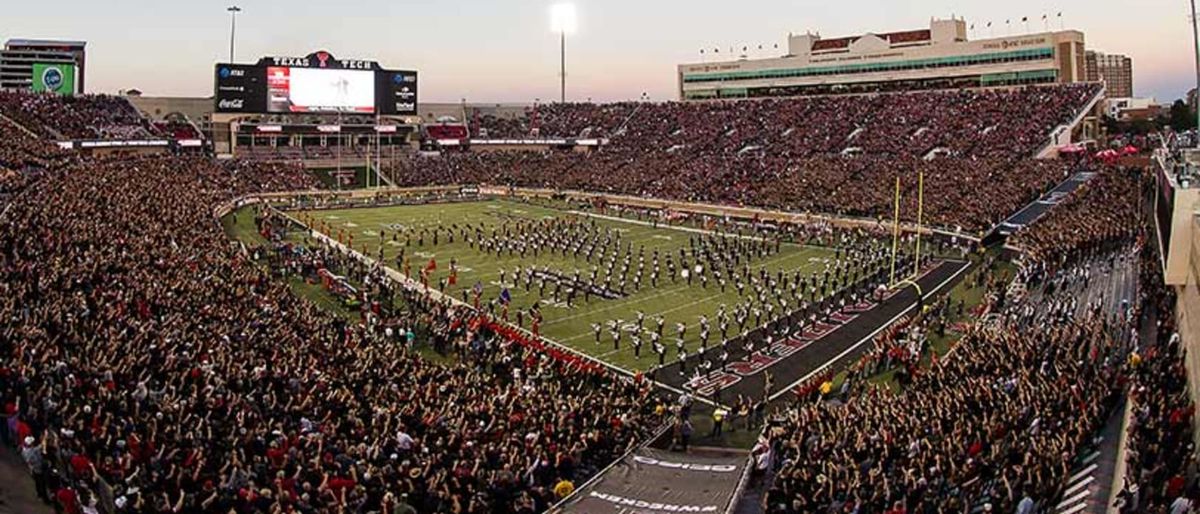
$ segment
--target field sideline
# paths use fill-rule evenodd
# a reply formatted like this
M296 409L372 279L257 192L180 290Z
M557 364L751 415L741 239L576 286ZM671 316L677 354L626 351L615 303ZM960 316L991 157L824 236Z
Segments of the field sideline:
M723 293L713 281L704 289L697 280L690 285L683 279L660 278L656 288L644 281L640 291L627 290L627 297L609 300L593 297L587 304L580 295L571 307L550 298L550 287L542 298L536 283L528 292L512 278L515 267L545 266L569 276L577 269L586 277L592 266L583 259L543 251L539 256L485 254L458 238L451 244L443 237L436 246L428 239L419 245L415 234L406 241L413 279L432 258L438 265L430 280L431 288L449 275L450 259L458 261L458 284L446 288L446 293L461 299L462 291L469 290L479 281L483 286L482 302L496 298L506 286L512 297L509 319L515 323L517 310L527 310L538 301L544 318L540 334L560 343L630 371L645 371L659 364L657 355L650 349L649 338L636 359L627 334L623 334L620 348L614 350L608 324L619 319L627 330L635 329L638 309L646 314L644 330L653 329L655 315L662 315L666 322L662 342L669 347L666 363L674 361L675 323L687 324L685 344L689 353L695 353L700 347L699 316L707 316L712 327L708 348L718 345L721 337L716 328L716 313L721 303L731 307L740 299L732 284ZM672 227L653 228L633 221L587 218L563 210L502 200L476 202L306 211L294 211L291 215L314 220L314 229L321 230L324 222L328 236L353 235L353 247L376 259L382 244L384 265L403 272L395 260L406 243L405 235L423 228L469 224L499 227L505 219L543 220L551 218L578 217L621 232L624 241L632 242L635 255L631 266L637 266L637 248L644 245L649 268L652 251L676 253L687 246L695 233ZM752 261L752 269L764 268L773 273L778 270L810 274L822 271L834 255L833 249L784 243L779 253ZM592 323L603 325L600 342L596 344ZM501 269L506 273L503 288L499 281ZM731 326L731 338L737 330Z

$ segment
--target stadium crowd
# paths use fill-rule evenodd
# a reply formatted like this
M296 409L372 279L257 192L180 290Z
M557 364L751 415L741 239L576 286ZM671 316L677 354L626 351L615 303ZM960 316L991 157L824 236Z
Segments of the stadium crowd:
M1116 265L1137 254L1129 251L1138 246L1139 177L1124 171L1107 170L1071 199L1057 206L1030 230L1041 232L1044 226L1081 236L1078 240L1045 250L1055 261L1036 260L1021 274L1035 292L1014 298L996 296L990 304L1000 316L973 324L950 357L933 360L928 369L907 366L897 394L862 388L840 395L842 402L823 402L807 396L780 418L768 444L778 469L765 503L770 513L869 511L888 512L990 511L1027 513L1051 510L1061 496L1076 456L1088 449L1130 377L1162 387L1172 376L1161 371L1178 369L1178 363L1138 368L1137 313L1108 311L1103 300L1086 294ZM1157 505L1164 506L1178 498L1183 485L1177 477L1190 450L1164 462L1161 444L1186 444L1179 424L1190 421L1190 411L1174 396L1137 410L1143 434L1131 439L1144 445L1131 456L1134 466L1144 463L1150 471L1136 475L1155 486ZM1109 236L1097 219L1110 219L1114 212L1130 216ZM885 359L903 360L903 355L886 355Z
M0 118L0 169L15 171L24 171L31 168L38 168L42 169L67 158L72 154L23 131L10 121Z
M727 164L699 159L677 168L650 155L635 160L640 164L609 170L591 167L589 159L604 159L604 151L592 157L550 153L498 152L482 154L445 154L434 157L417 156L397 163L387 172L400 185L483 183L576 190L742 206L748 205L799 212L814 212L883 219L891 216L896 169L902 170L902 217L910 221L916 218L918 198L918 170L924 172L924 222L972 231L989 228L1037 197L1040 191L1065 178L1068 169L1060 162L1027 160L1008 162L950 158L929 160L878 156L842 157L816 157L778 161L738 158Z
M767 500L769 513L858 510L901 512L970 511L973 507L987 505L1002 512L1023 512L1021 505L1056 499L1068 471L1069 459L1092 435L1112 404L1120 359L1108 325L1091 318L1081 323L1041 320L1028 316L969 334L953 356L914 378L901 395L877 394L855 398L840 406L823 402L803 404L787 414L778 443L782 465Z
M895 177L901 177L906 218L915 219L919 185L918 171L925 172L926 220L942 226L974 231L990 228L1052 184L1066 178L1067 164L1027 159L1047 143L1050 130L1072 118L1096 92L1095 85L1070 85L998 91L931 92L901 95L837 96L740 102L581 104L542 106L524 122L538 124L540 135L589 133L606 135L611 141L593 153L553 152L446 153L432 157L416 156L393 165L389 175L400 185L483 183L579 190L868 217L887 216L891 211ZM512 123L501 123L487 130L510 135Z
M13 201L0 223L0 314L6 321L0 341L6 357L0 376L0 398L6 418L0 436L19 446L41 496L69 514L92 508L118 513L183 512L538 512L569 484L609 461L655 426L648 390L594 373L582 374L521 346L509 344L465 322L462 313L410 297L400 315L406 324L440 327L466 357L445 365L419 359L406 345L340 320L303 301L230 242L213 216L213 207L245 193L313 187L314 179L299 168L179 157L97 160L53 169Z
M733 153L755 149L770 155L794 157L840 153L852 146L867 154L923 156L934 148L945 148L953 154L978 157L992 155L1025 156L1040 148L1053 128L1075 116L1099 88L1093 84L994 90L971 90L902 94L822 96L740 102L630 102L606 104L576 103L539 105L528 109L525 117L512 124L498 117L478 118L478 126L488 130L489 137L528 138L535 127L543 137L610 137L626 150L666 150L677 145L686 147L686 153Z
M53 140L70 139L142 139L155 134L156 130L125 98L109 95L83 95L67 96L49 93L41 94L13 91L0 91L0 113L42 137Z
M1 439L19 447L41 497L71 514L94 508L113 513L539 512L667 420L647 386L571 365L486 319L415 290L385 287L379 273L322 246L283 242L266 217L256 227L274 243L248 250L229 243L213 209L247 193L316 188L315 178L295 165L180 157L80 160L63 156L14 130L0 145L0 191L17 189L0 214L0 347L7 357L0 371ZM540 132L610 136L614 143L593 154L525 153L452 154L403 162L392 174L402 185L489 182L879 217L889 211L895 170L903 170L905 212L916 212L916 169L925 171L926 220L970 230L986 229L1065 175L1063 165L1026 160L1056 125L1075 115L1093 86L1066 86L997 92L929 93L728 103L572 105L541 108L536 116ZM1077 316L1065 287L1041 296L1045 309L1019 302L1005 305L998 323L972 327L950 359L912 373L899 396L859 391L839 403L802 401L780 419L769 441L778 466L765 501L769 512L860 511L922 512L963 511L986 504L1001 511L1030 512L1059 495L1071 456L1088 443L1118 392L1130 327L1090 308ZM1138 178L1109 169L1019 238L1041 260L1056 259L1061 266L1129 242L1137 227ZM0 112L45 137L122 137L148 127L124 100L110 96L71 99L0 92ZM1149 502L1171 501L1179 466L1146 458L1170 449L1151 443L1162 433L1172 449L1186 442L1176 435L1191 407L1169 399L1138 404L1135 465L1154 483L1167 483ZM362 323L349 323L296 297L286 283L291 275L320 281L320 270L339 272L362 284ZM1159 378L1174 369L1170 342L1157 361L1149 354L1136 380L1143 388L1169 388ZM412 346L417 333L456 358L447 364L422 360ZM499 123L495 130L524 132L529 125ZM937 148L947 155L925 160Z
M1136 308L1153 325L1138 351L1131 359L1132 375L1130 390L1131 418L1128 430L1127 477L1116 502L1121 512L1174 513L1194 511L1200 501L1200 490L1194 478L1189 478L1189 471L1196 464L1193 438L1195 407L1187 390L1188 374L1184 361L1185 350L1175 323L1176 297L1174 291L1164 285L1160 264L1152 245L1147 245L1141 260L1142 297Z
M1141 174L1135 169L1104 167L1096 175L1034 224L1017 234L1012 242L1025 249L1033 260L1056 264L1099 252L1110 250L1129 240L1138 230L1142 206L1142 189Z

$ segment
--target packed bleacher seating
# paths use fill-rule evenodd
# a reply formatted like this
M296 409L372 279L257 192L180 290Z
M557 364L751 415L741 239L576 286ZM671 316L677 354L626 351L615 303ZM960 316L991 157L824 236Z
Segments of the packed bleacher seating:
M158 135L157 131L125 98L109 95L83 95L67 96L51 94L31 94L26 92L0 91L0 113L42 137L54 140L75 139L144 139Z
M749 205L797 211L817 212L866 217L891 217L895 175L901 173L903 193L903 216L912 221L917 215L918 189L917 170L925 171L924 222L976 231L991 226L1037 197L1040 191L1065 178L1067 167L1056 161L1020 160L1016 161L943 158L931 160L866 156L853 158L821 157L767 160L747 157L724 161L697 159L674 169L667 162L655 167L653 158L630 159L629 165L608 170L604 153L587 156L556 153L492 152L485 154L463 154L428 157L415 156L392 165L392 177L400 185L485 183L568 189L734 205Z
M929 368L910 372L895 394L873 388L834 402L803 400L780 417L768 442L777 470L766 501L767 513L831 512L1046 512L1059 502L1075 456L1090 446L1114 407L1124 381L1132 330L1127 317L1106 310L1098 300L1108 288L1095 285L1083 270L1103 269L1107 263L1121 260L1120 252L1076 266L1055 279L1056 288L1039 289L1039 293L1004 302L1002 314L993 321L975 324L946 358L933 360Z
M926 220L938 225L974 230L990 228L1066 175L1067 165L1029 159L1048 142L1050 130L1074 117L1099 88L1093 84L999 90L828 97L740 102L585 104L539 106L514 135L512 122L488 128L488 135L521 136L536 119L542 136L578 134L586 127L611 142L592 154L515 152L425 158L395 165L392 175L401 186L435 183L486 183L574 189L714 203L755 205L799 211L817 211L872 218L890 214L894 179L900 175L906 207L917 205L918 169L926 172ZM906 217L915 218L916 208L905 208Z
M379 271L355 267L330 249L288 247L287 257L263 260L270 248L238 249L213 219L213 207L245 193L315 188L314 177L297 165L173 156L89 160L52 166L0 215L0 318L21 321L4 325L0 345L6 357L0 373L0 402L5 409L0 439L18 447L33 476L38 495L62 512L115 512L275 513L404 512L528 513L544 511L557 498L555 487L565 480L582 481L646 436L660 422L648 387L566 363L494 331L466 311L439 302L416 290L393 291L390 301L404 305L381 319L364 309L364 323L349 323L295 296L280 276L326 266L369 282ZM414 343L448 348L459 356L451 364L437 364L416 356Z
M1032 259L1053 263L1108 249L1127 240L1137 232L1141 211L1141 173L1132 169L1104 167L1097 175L1070 196L1057 205L1041 220L1016 235L1013 242L1027 251Z
M1163 284L1161 265L1152 245L1146 245L1141 261L1143 292L1141 300L1134 308L1152 322L1154 329L1131 359L1132 381L1130 386L1131 418L1129 423L1126 460L1127 468L1122 489L1117 496L1117 506L1122 513L1149 512L1189 512L1194 510L1198 500L1194 479L1189 479L1189 470L1194 467L1195 456L1193 439L1195 418L1195 406L1188 391L1188 372L1184 358L1186 350L1175 323L1176 293Z
M615 148L633 153L662 152L681 145L684 156L735 154L751 148L766 155L797 157L839 153L848 148L859 148L862 153L922 156L939 146L963 157L1027 156L1047 143L1051 129L1075 116L1084 103L1097 93L1098 85L1081 84L1046 87L1029 87L1010 90L973 90L856 96L827 96L791 99L770 99L747 102L691 102L588 104L574 103L541 105L530 109L514 134L511 123L488 126L495 117L480 118L491 137L528 137L530 129L536 125L543 137L574 137L591 128L594 136L615 137ZM621 134L614 133L623 126L628 130Z
M0 117L0 169L17 170L24 170L30 168L44 168L69 157L72 153L60 149L53 144L38 138L26 132L6 119Z
M1053 248L1052 270L1044 259L1035 259L1021 273L1032 292L1011 298L995 296L989 306L1001 309L995 320L975 322L947 358L933 360L927 370L909 365L896 393L860 388L832 403L806 397L783 415L769 442L777 472L765 503L770 513L870 511L875 512L1049 512L1062 497L1074 457L1091 446L1129 379L1164 375L1127 365L1137 362L1138 315L1110 306L1130 306L1130 301L1118 302L1105 275L1133 259L1139 247L1139 178L1125 170L1106 170L1072 198L1094 208L1099 201L1120 204L1110 208L1130 215L1129 229L1107 234L1095 219L1071 203L1062 204L1033 226L1080 234L1079 251L1066 251L1071 244ZM1174 468L1154 475L1159 484L1169 483ZM903 361L903 356L880 354L872 358ZM1151 431L1162 430L1162 425L1150 420ZM1168 416L1182 417L1177 407ZM858 376L865 372L852 368L851 375ZM1170 324L1156 324L1169 333Z
M537 129L538 137L608 137L637 109L639 104L631 102L620 102L607 104L579 103L553 104L541 104L535 107L527 108L524 116L520 118L511 118L483 115L475 118L476 132L485 128L489 139L526 139L534 137L534 129Z
M532 513L547 510L560 480L582 482L667 421L646 384L612 377L544 349L538 342L422 291L388 286L377 268L367 267L326 246L281 241L282 218L257 216L255 226L270 243L248 249L231 244L212 216L214 206L248 193L317 188L316 179L296 164L170 156L132 159L56 159L43 140L0 141L0 160L43 169L0 213L0 317L21 322L3 325L0 440L20 448L40 495L66 513L89 507L103 512L308 513L381 512ZM565 105L537 113L540 134L609 136L614 143L592 154L513 152L412 157L390 170L402 185L491 183L580 190L882 218L890 211L893 180L901 174L906 216L915 216L917 171L925 171L925 221L974 230L990 227L1066 175L1063 164L1025 159L1095 90L1069 86L1023 90L695 104ZM1120 389L1128 327L1093 310L1077 318L1064 290L1041 297L1046 309L1016 301L996 324L973 326L951 358L916 372L896 396L857 390L842 402L802 401L775 422L765 443L777 457L766 496L767 512L971 512L975 507L1030 513L1059 496L1068 470L1063 462L1091 439ZM1137 198L1138 179L1108 170L1022 236L1039 257L1077 258L1073 246L1103 250L1128 242L1134 232L1102 224L1131 208L1121 204L1081 213L1097 202L1129 203ZM0 95L0 111L46 138L88 133L105 138L132 126L123 114ZM362 282L360 323L349 322L297 297L287 285L292 276L314 281L322 269ZM418 358L414 343L455 355L448 364ZM304 147L307 158L332 158L332 147ZM1050 228L1081 234L1064 241L1040 235ZM498 123L496 130L525 132L528 126ZM883 345L874 356L881 359L896 346ZM924 159L936 147L949 156Z

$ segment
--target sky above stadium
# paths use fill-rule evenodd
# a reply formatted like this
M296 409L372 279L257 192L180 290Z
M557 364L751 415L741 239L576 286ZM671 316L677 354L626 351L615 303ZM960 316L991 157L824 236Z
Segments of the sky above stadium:
M750 57L769 57L784 51L788 32L819 31L824 38L927 27L930 17L962 17L975 26L971 39L1025 33L1024 16L1030 32L1059 28L1058 11L1066 28L1084 31L1088 49L1130 55L1134 61L1135 94L1169 101L1182 96L1195 82L1188 2L1179 0L1010 0L1003 2L940 0L860 0L844 3L810 0L574 0L578 13L578 30L567 41L568 99L603 101L633 99L645 92L655 100L674 99L676 87L675 64L701 61L700 48L751 48ZM419 70L423 102L527 102L558 97L558 36L550 31L550 6L558 0L355 0L336 2L309 0L236 0L243 11L238 18L236 61L253 62L263 56L302 56L323 48L339 58L377 60L387 68ZM207 96L212 94L213 63L228 59L229 18L226 1L60 0L52 2L5 2L0 38L55 38L88 41L88 92L115 92L133 87L155 96Z

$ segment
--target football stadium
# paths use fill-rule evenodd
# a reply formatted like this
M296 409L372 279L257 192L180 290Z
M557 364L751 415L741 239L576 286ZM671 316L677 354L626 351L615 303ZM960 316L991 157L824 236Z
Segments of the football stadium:
M675 99L568 100L566 47L575 7L553 5L561 97L502 104L434 101L454 96L420 68L357 49L281 47L275 54L235 59L237 6L230 7L229 58L211 62L195 97L97 90L99 67L121 65L84 40L12 39L0 53L0 384L5 421L0 426L0 513L208 514L603 513L1184 513L1200 511L1194 408L1198 378L1200 243L1199 147L1194 99L1135 122L1113 87L1133 88L1126 58L1097 58L1084 33L1049 14L1019 35L953 17L906 30L834 37L792 32L784 45L703 48L698 61L662 67Z

